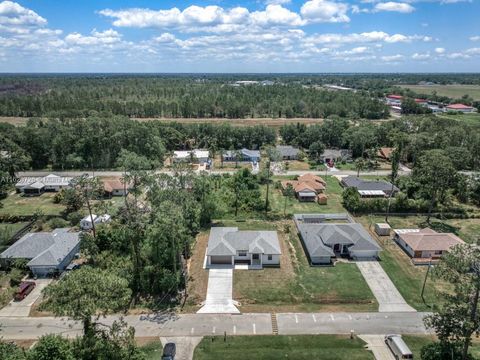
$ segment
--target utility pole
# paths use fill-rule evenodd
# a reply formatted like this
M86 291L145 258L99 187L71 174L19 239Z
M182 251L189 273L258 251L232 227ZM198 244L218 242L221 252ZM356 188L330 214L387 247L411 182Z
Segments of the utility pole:
M269 192L270 174L270 160L268 160L267 165L267 180L266 193L265 210L265 214L269 213L268 212L269 200Z
M430 271L431 265L431 261L430 259L429 264L425 276L422 288L421 297L424 303L426 304L426 302L424 298L424 293L428 276Z

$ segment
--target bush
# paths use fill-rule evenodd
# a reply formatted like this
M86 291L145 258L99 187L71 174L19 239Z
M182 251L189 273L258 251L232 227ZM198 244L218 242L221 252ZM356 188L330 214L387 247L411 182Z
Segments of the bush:
M48 219L47 225L52 229L60 228L64 228L69 226L69 222L61 218L53 218L49 220Z
M421 351L421 360L441 360L445 359L452 360L462 360L462 354L461 347L457 345L451 344L443 344L439 342L435 342L424 346ZM467 359L472 360L474 359L470 354Z
M78 212L72 212L68 214L67 219L71 226L77 226L80 222L80 221L83 217L83 215Z
M10 272L9 277L10 275L10 286L13 287L17 287L21 282L24 276L24 272L21 270L17 268L13 268Z
M75 360L72 343L68 340L58 335L47 335L41 337L32 349L28 352L28 360L49 360L53 359L58 360Z

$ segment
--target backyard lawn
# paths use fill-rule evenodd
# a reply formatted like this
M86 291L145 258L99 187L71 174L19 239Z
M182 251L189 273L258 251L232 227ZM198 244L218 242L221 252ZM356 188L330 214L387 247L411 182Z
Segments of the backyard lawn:
M266 360L291 359L300 360L304 359L307 360L318 359L327 360L331 359L340 360L344 359L353 360L374 359L373 354L364 348L365 343L361 340L357 338L352 340L346 336L324 335L303 335L299 336L244 336L228 337L226 342L223 341L223 337L210 337L205 337L197 347L194 354L194 360L214 360L218 359L225 360L242 360L247 359Z
M277 230L282 250L281 264L280 268L268 268L253 271L245 270L235 270L233 282L233 298L240 302L240 311L245 312L314 311L376 311L378 306L374 297L356 265L352 263L338 263L334 266L316 267L310 267L292 221L277 222ZM284 233L288 226L290 233Z
M64 210L64 206L60 204L56 204L52 201L56 193L45 193L40 196L34 197L24 197L19 194L12 194L2 201L3 207L0 208L0 216L4 215L17 216L25 216L32 215L39 211L44 215L59 215Z
M18 231L26 225L29 223L27 222L19 222L15 223L0 223L0 252L4 251L9 245L11 245L9 242L11 237Z

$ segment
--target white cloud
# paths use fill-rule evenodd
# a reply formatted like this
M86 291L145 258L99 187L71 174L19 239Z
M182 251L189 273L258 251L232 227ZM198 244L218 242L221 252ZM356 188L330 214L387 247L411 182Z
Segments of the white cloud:
M270 4L277 5L283 5L291 3L291 0L266 0L265 3L267 5L272 5Z
M380 2L382 3L377 3L374 8L375 13L376 12L385 11L393 12L406 13L410 13L416 10L415 9L414 7L407 3L395 2Z
M309 0L302 6L300 12L303 18L308 21L314 23L327 22L332 23L347 22L351 19L347 16L348 6L347 4L326 0Z
M10 1L4 1L0 3L0 24L4 25L19 26L41 26L47 24L47 20L42 17L32 10L26 8L17 3Z
M470 48L466 50L466 53L470 55L480 55L480 48Z
M434 49L435 53L440 54L444 54L446 50L447 49L440 47L438 47Z
M298 14L289 10L285 8L280 5L268 5L264 11L256 11L251 14L251 19L254 25L266 26L277 25L284 25L295 26L302 25L305 23Z
M422 41L427 41L431 38L425 36L417 35L411 35L395 34L391 35L385 32L379 31L374 31L370 32L345 34L323 34L313 35L311 38L314 43L332 43L336 44L353 43L369 43L374 42L397 43L406 43L417 40Z
M69 34L65 37L65 41L69 44L74 45L97 45L101 44L105 45L109 45L117 43L121 41L121 35L115 30L110 29L100 32L93 30L89 36L86 36L79 33L73 33Z
M469 39L472 41L480 41L480 35L475 35L477 36L471 36Z
M410 57L414 60L418 60L422 61L427 60L431 58L431 56L429 52L425 53L415 53Z
M398 54L394 55L390 55L382 56L381 59L382 61L387 62L397 62L401 61L405 59L404 55Z

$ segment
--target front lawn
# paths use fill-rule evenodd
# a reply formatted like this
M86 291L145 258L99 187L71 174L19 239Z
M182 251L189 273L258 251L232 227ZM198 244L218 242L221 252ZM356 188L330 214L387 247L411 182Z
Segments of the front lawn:
M41 212L44 215L59 215L66 208L60 204L55 204L53 200L55 193L45 193L40 196L32 197L25 197L15 193L10 195L5 199L1 201L3 206L0 209L0 216L29 216L33 215L37 212Z
M223 341L223 337L207 337L203 339L197 347L194 353L194 360L221 360L242 360L246 359L265 360L292 359L299 360L303 359L308 360L318 359L327 360L340 360L344 359L353 360L366 360L374 359L373 354L364 348L365 343L361 340L357 338L352 340L346 336L324 335L301 335L297 336L242 336L228 337L226 342Z
M438 279L428 277L424 293L425 303L422 299L421 294L423 284L428 266L416 266L412 264L411 259L392 239L393 233L391 237L377 237L373 230L373 224L379 222L384 222L384 217L373 217L364 216L355 218L359 222L366 228L382 247L382 251L380 254L380 264L388 275L408 304L420 311L431 311L433 306L439 304L438 291L443 290L449 285ZM425 218L419 217L390 217L389 221L393 229L398 228L417 228Z
M233 298L242 304L239 309L243 312L337 311L377 311L378 305L374 297L356 265L352 263L337 263L336 266L316 267L310 266L292 221L275 222L282 250L281 264L280 268L266 268L262 270L235 270L233 282ZM284 233L288 227L290 233Z

